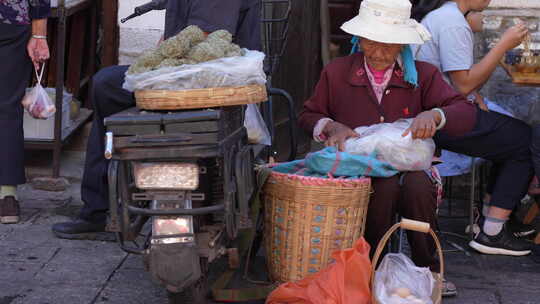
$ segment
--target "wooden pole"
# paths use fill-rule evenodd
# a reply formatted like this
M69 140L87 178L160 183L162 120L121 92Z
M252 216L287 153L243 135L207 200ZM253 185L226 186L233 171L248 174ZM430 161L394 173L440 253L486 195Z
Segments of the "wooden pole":
M118 14L119 7L118 0L102 0L102 16L103 38L103 42L101 61L101 68L105 67L118 64L119 46L119 37Z
M322 68L321 51L320 1L316 0L306 1L299 1L293 0L287 47L281 60L279 68L275 74L273 81L273 86L284 90L291 94L295 102L297 112L300 111L304 102L313 92L313 90L320 76L320 72ZM284 155L288 155L288 139L287 112L286 103L277 100L274 106L276 133L275 141L280 160ZM306 136L303 131L299 131L299 153L305 152L309 149L310 137Z

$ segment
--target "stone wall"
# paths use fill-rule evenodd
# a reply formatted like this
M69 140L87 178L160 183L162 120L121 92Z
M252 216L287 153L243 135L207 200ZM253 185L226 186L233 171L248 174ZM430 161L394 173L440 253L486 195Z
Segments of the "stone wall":
M514 24L513 19L517 17L528 23L531 34L532 41L531 48L540 50L540 0L493 0L488 9L484 11L484 32L477 35L477 58L478 60L488 52L491 47L497 42L506 29ZM534 88L514 85L502 68L498 67L496 71L481 91L484 96L515 114L519 118L528 121L534 116L529 114L531 106L536 102L540 100L540 88Z
M131 64L141 52L155 46L159 40L163 33L165 16L164 11L153 11L128 21L123 24L119 21L120 27L120 37L119 64ZM126 17L130 15L135 7L148 2L150 0L120 0L119 16L119 20Z

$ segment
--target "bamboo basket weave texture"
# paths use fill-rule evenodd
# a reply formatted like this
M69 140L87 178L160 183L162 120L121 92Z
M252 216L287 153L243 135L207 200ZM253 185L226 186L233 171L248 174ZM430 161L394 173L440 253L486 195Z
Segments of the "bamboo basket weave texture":
M263 189L263 198L265 206L265 245L267 253L269 272L272 280L282 282L299 280L322 269L332 262L331 255L333 251L352 247L355 240L363 236L371 186L370 178L350 179L331 179L308 177L272 172Z
M148 110L171 110L192 109L217 107L259 103L267 100L267 93L265 85L248 85L248 86L213 88L176 91L160 90L144 90L135 92L136 104L138 108Z

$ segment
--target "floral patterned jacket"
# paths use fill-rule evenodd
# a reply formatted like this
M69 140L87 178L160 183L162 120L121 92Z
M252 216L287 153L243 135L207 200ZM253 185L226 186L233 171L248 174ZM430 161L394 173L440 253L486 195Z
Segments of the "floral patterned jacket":
M48 17L50 13L50 0L0 0L0 23L17 24L21 25L30 24L31 20L38 19L43 19Z

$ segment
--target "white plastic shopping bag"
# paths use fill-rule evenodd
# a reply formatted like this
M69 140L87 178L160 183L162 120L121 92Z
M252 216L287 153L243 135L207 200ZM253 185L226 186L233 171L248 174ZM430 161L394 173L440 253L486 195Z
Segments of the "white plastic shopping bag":
M31 91L27 92L22 101L22 105L33 118L40 119L46 119L52 116L56 111L56 107L44 88L41 85L41 81L43 76L45 64L42 64L41 71L38 75L38 70L35 70L37 80L37 84Z
M252 144L261 144L269 146L271 145L271 137L269 131L257 105L255 104L248 104L246 109L245 116L244 125L247 130L248 136L248 142Z
M400 253L398 254L387 254L381 263L375 274L374 283L374 290L377 301L384 304L432 304L433 302L431 298L435 281L429 268L418 267L406 256Z
M345 143L345 151L349 153L369 156L375 154L378 159L389 163L398 171L418 171L425 170L430 168L435 150L435 142L431 139L412 139L412 134L408 134L405 138L401 135L408 129L412 123L412 119L401 119L395 122L377 124L367 127L360 127L353 130L360 135L358 138L348 139Z

